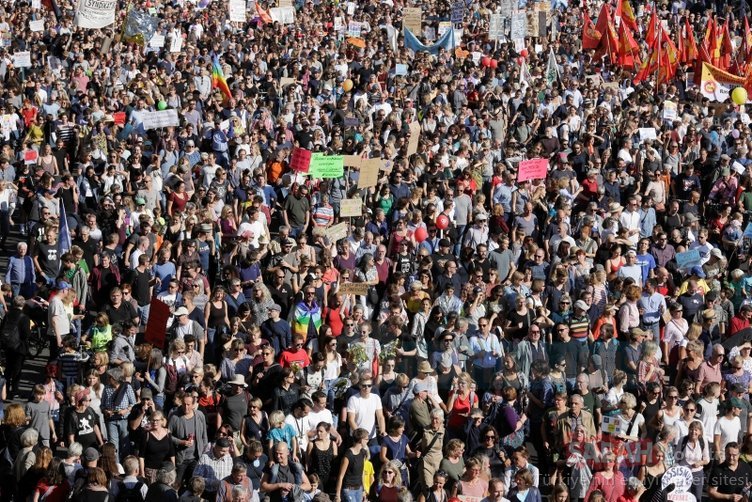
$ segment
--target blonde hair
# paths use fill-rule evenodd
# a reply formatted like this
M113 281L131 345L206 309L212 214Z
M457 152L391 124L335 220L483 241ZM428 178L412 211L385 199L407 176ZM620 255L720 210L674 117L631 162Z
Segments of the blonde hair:
M271 412L268 419L269 423L272 428L280 428L284 425L285 416L283 412L279 410L274 410L276 411Z

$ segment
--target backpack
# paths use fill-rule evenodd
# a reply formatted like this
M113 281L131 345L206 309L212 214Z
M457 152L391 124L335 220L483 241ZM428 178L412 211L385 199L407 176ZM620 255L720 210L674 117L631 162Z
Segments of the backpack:
M142 495L141 491L145 483L142 481L138 481L133 487L129 488L126 487L123 481L118 481L118 494L116 498L116 502L144 502L145 499Z
M177 368L172 364L165 364L166 377L164 389L165 394L173 394L177 391L179 379Z
M684 435L686 436L681 440L680 444L680 448L677 452L682 452L682 455L685 448L688 443L689 439L688 435ZM701 450L702 451L704 451L705 445L705 441L703 436L702 433L698 439Z

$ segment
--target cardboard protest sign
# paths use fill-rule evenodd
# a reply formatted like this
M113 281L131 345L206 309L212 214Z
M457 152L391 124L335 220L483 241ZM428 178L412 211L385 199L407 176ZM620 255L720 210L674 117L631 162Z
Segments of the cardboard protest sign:
M369 287L367 283L357 283L347 282L340 285L338 292L344 295L351 294L360 296L364 296L368 294L368 287Z
M359 198L354 198L350 199L344 199L340 201L340 217L358 217L362 215L362 207L363 201Z
M549 165L548 159L538 158L534 159L527 160L519 162L517 181L521 182L534 179L546 179Z
M338 224L328 228L325 232L325 236L328 238L330 242L336 242L347 237L348 235L348 226L346 222L342 222Z
M44 31L44 20L42 19L40 20L30 21L29 23L29 27L31 32L40 32Z
M408 28L411 32L420 34L422 31L422 9L419 7L404 7L403 10L403 28Z
M91 29L100 29L115 23L115 12L117 4L117 0L80 0L78 4L76 19L76 25L80 27Z
M657 134L655 128L639 128L639 133L640 139L641 141L658 139L657 138Z
M360 168L363 160L359 155L343 155L343 163L344 167Z
M229 0L228 7L228 16L230 21L233 22L244 23L246 20L246 0Z
M377 158L378 159L363 159L360 167L360 171L358 181L358 188L368 188L377 186L378 180L379 172L383 164L382 160Z
M410 135L407 147L407 155L409 156L414 154L417 152L420 138L421 131L421 127L419 122L415 121L409 124Z

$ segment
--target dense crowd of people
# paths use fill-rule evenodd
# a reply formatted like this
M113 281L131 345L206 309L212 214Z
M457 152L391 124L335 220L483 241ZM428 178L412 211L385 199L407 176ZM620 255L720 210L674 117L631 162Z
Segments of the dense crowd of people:
M11 501L184 501L503 502L612 502L661 501L685 477L683 501L745 501L752 482L752 256L747 228L752 205L750 118L742 106L703 99L685 64L668 83L631 83L634 74L582 50L583 12L598 13L602 2L555 2L525 40L489 37L491 17L509 6L481 0L421 2L423 32L414 34L428 45L452 28L457 47L413 52L402 37L404 2L295 2L293 23L279 21L274 6L249 1L245 23L228 21L228 1L119 2L117 24L101 31L76 28L74 1L0 2L0 244L9 256L0 297L3 364L0 380L0 498ZM633 2L643 56L645 21L651 8L670 31L689 25L701 40L711 16L730 20L731 35L744 36L746 2ZM125 43L122 20L133 11L157 18L155 43ZM348 156L342 177L320 179L300 163L307 153ZM521 161L547 159L545 176L525 180ZM155 111L177 114L178 126L144 127ZM50 352L42 375L27 368L41 346ZM363 181L368 158L381 160L375 183ZM513 8L537 17L538 6L515 1ZM666 118L662 103L677 103L677 116Z

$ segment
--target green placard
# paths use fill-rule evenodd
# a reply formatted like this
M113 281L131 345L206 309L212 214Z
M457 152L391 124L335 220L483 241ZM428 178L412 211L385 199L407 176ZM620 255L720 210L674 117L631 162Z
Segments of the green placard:
M322 179L341 178L344 174L344 156L327 156L320 153L314 153L311 157L309 173L313 179Z

